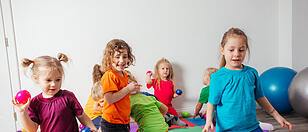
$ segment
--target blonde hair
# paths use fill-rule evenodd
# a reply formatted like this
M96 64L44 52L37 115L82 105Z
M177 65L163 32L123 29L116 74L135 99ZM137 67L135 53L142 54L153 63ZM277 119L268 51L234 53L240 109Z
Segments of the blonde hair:
M32 67L30 68L33 76L39 76L40 72L40 67L45 67L49 69L51 71L57 71L62 75L64 75L64 71L62 66L61 61L66 62L68 61L68 57L64 54L63 53L59 53L57 57L57 58L52 57L48 56L42 56L38 57L33 60L32 60L25 58L21 61L23 62L21 63L24 68L26 68L30 66L32 63Z
M99 82L95 82L92 88L92 97L94 101L97 101L103 98L103 91L101 85L102 84L98 81Z
M123 71L127 74L128 81L131 82L136 82L137 84L137 82L136 78L132 75L130 71L126 70Z
M165 58L160 59L156 64L155 67L154 71L155 69L154 75L154 79L158 80L157 81L158 88L160 88L160 84L161 78L159 74L159 65L163 63L167 63L169 67L169 74L166 79L173 82L174 84L174 74L173 69L171 63Z
M97 64L95 64L93 68L92 77L93 80L92 93L91 92L93 100L97 101L102 98L103 98L103 94L102 87L100 81L104 73L105 72L103 72L99 69L101 69L101 66Z
M221 48L225 48L224 47L228 40L228 38L236 36L239 36L243 38L245 42L246 48L247 46L248 55L249 57L250 53L248 42L248 39L246 35L241 29L237 28L231 28L226 32L224 33L220 46ZM226 65L226 61L224 56L223 54L221 60L220 64L220 68L224 67Z
M93 84L97 82L100 82L101 79L104 73L104 72L101 71L101 66L99 64L95 64L93 68L92 76Z
M127 67L133 64L135 60L135 56L132 54L132 50L130 46L123 40L118 39L114 39L108 42L104 51L104 55L103 57L101 70L104 72L106 72L108 70L112 69L112 63L115 52L120 52L121 54L120 50L127 50L128 56L128 60Z
M209 76L214 73L218 70L217 68L209 67L210 68L206 68L205 72L208 72Z

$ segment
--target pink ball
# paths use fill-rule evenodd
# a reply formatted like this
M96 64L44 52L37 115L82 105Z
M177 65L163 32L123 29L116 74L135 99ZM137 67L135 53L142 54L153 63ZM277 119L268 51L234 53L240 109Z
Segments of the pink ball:
M147 74L150 73L150 76L152 76L152 72L151 71L147 71L146 75Z
M81 123L79 126L80 129L83 129L84 127Z
M17 104L26 104L29 98L31 98L31 97L30 93L26 90L22 90L18 92L15 97L15 100Z

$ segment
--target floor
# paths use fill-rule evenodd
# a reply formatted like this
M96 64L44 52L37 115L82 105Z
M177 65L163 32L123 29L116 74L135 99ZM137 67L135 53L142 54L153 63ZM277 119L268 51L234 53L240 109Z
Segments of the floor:
M290 113L282 115L286 120L292 124L293 130L291 131L296 132L308 132L308 118L306 118L298 114L294 111L291 111ZM278 123L271 115L267 114L264 110L260 109L257 109L257 114L258 120L265 123L269 123L273 125L274 127L274 131L271 132L288 132L290 131L286 128L282 128Z

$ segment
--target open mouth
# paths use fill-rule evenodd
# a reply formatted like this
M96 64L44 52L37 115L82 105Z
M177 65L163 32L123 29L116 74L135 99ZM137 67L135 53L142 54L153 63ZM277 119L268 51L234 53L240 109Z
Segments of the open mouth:
M241 60L239 59L232 59L233 62L239 62Z

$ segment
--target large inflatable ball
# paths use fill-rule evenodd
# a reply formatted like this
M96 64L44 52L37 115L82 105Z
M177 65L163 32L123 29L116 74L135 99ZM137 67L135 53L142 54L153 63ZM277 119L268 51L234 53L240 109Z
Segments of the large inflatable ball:
M308 117L308 67L306 67L306 68L298 73L293 79L289 89L289 99L292 106L295 111L300 114L306 117Z
M289 68L281 67L273 67L275 68L270 68L270 69L261 74L260 79L261 87L263 90L266 97L274 108L281 114L289 112L293 109L292 108L289 101L288 94L288 90L291 82L296 73L295 71Z

